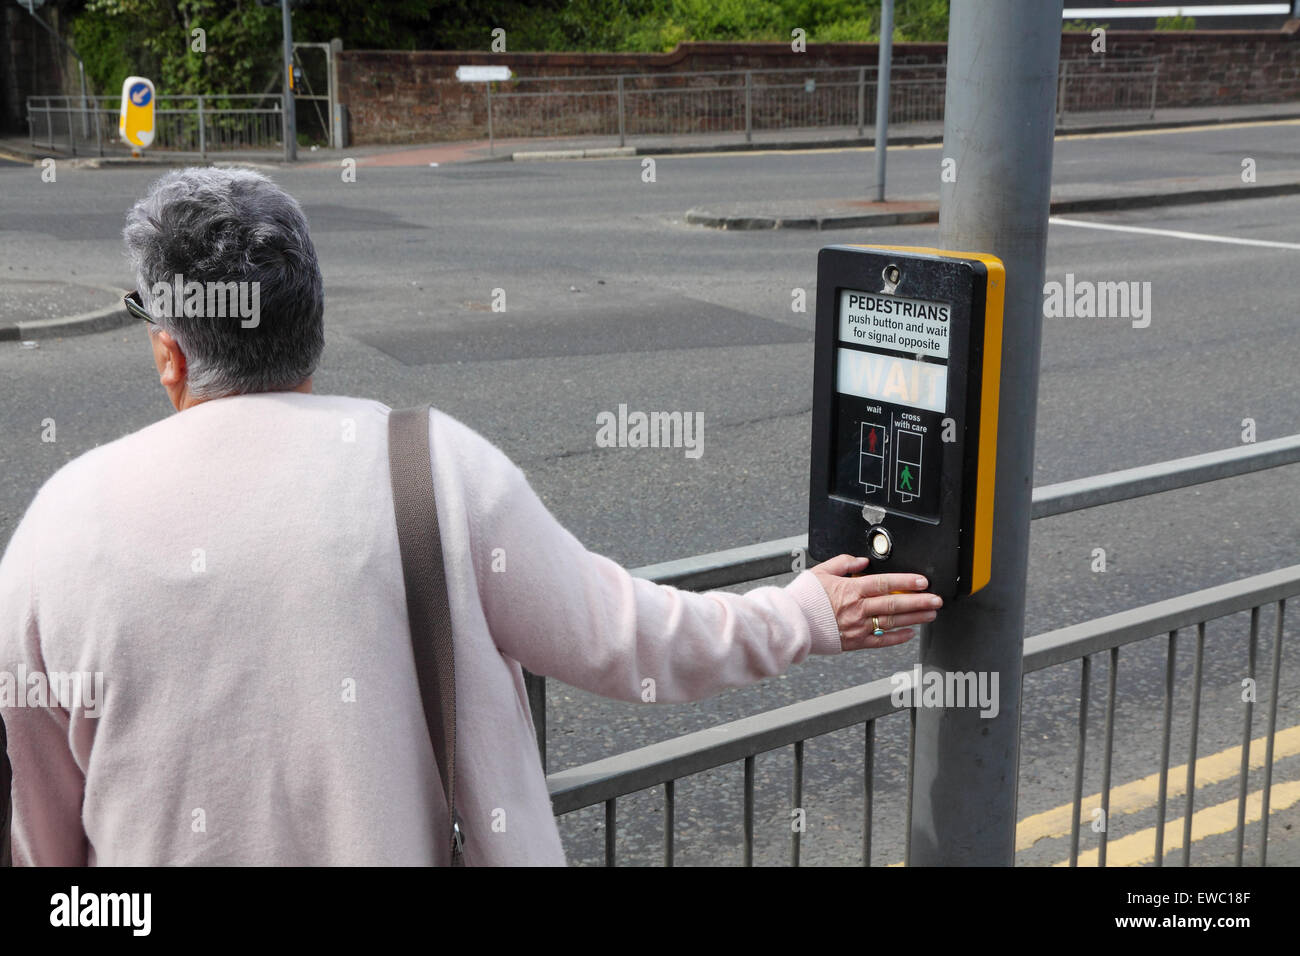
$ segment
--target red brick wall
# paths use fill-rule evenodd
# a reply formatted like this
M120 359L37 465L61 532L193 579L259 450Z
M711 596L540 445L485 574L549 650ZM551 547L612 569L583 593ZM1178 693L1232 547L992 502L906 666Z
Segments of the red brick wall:
M1111 31L1107 37L1108 51L1115 56L1160 58L1157 106L1195 106L1244 103L1300 103L1300 33L1226 31L1151 32ZM1089 34L1064 34L1062 56L1089 57Z
M667 54L576 53L480 53L460 51L396 51L344 50L338 55L339 100L349 108L353 142L360 144L416 142L480 138L486 136L486 103L481 84L460 84L454 76L457 65L508 65L517 77L588 76L627 73L670 74L708 70L771 69L794 67L875 66L878 52L874 44L813 44L802 54L793 53L788 44L685 43ZM1149 32L1109 30L1106 60L1111 63L1127 57L1159 57L1161 61L1157 106L1192 106L1237 103L1293 102L1300 106L1300 35L1244 31ZM947 45L902 43L894 45L895 77L907 78L906 67L945 64ZM1093 58L1089 33L1067 33L1062 35L1062 58Z

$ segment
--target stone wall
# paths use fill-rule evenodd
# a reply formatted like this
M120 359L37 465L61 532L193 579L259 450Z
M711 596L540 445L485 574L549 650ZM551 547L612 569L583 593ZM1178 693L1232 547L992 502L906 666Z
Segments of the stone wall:
M0 132L20 134L27 132L26 98L31 95L75 94L78 90L75 60L70 62L71 75L54 40L25 10L11 3L0 6ZM58 10L46 10L38 11L58 24ZM67 89L70 81L76 88Z
M875 67L878 49L872 44L812 44L805 53L793 53L788 44L686 43L666 54L556 53L479 53L459 51L396 51L344 50L338 55L339 99L349 110L353 142L360 144L417 142L482 138L487 130L486 98L482 84L459 84L454 73L458 65L506 65L520 78L599 77L614 74L651 74L657 77L711 70L765 70L820 67ZM1109 30L1105 58L1091 52L1092 36L1086 33L1062 34L1062 59L1088 59L1101 91L1105 70L1115 71L1126 58L1160 58L1156 107L1252 103L1300 103L1300 35L1295 32L1221 31L1159 32ZM946 63L946 45L901 43L894 46L895 78L928 75ZM704 130L718 127L718 97L681 97L686 109L700 111L690 128ZM511 112L541 109L542 99L498 104L498 134L511 135ZM585 100L592 125L573 130L612 133L607 117L612 113L597 97ZM1128 107L1145 105L1148 96L1135 87ZM722 112L733 113L737 94L722 98ZM538 85L520 84L517 89L539 89ZM719 82L684 78L683 83ZM1094 100L1081 96L1080 109Z

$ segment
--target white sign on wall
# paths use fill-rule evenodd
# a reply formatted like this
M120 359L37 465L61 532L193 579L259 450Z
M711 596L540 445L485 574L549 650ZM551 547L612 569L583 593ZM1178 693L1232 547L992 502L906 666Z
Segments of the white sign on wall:
M509 80L512 76L511 70L505 66L475 66L466 65L457 67L456 74L457 79L462 82L484 82Z

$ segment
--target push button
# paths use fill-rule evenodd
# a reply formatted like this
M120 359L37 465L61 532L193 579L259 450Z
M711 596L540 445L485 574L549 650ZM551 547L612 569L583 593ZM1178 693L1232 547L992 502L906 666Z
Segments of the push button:
M887 558L891 554L893 546L892 538L888 531L882 526L876 526L868 530L868 544L872 557L879 559Z

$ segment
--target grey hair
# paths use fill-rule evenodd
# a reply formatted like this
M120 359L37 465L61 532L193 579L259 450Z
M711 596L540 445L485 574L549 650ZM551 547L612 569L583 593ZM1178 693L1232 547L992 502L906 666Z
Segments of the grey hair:
M162 329L173 335L186 359L188 390L197 398L293 389L313 374L323 352L323 280L305 217L298 202L260 173L245 169L192 167L166 173L128 213L123 235L141 299ZM259 293L259 317L254 327L245 327L241 320L189 315L182 309L156 308L150 292L156 284L172 285L177 275L201 283L246 282Z

